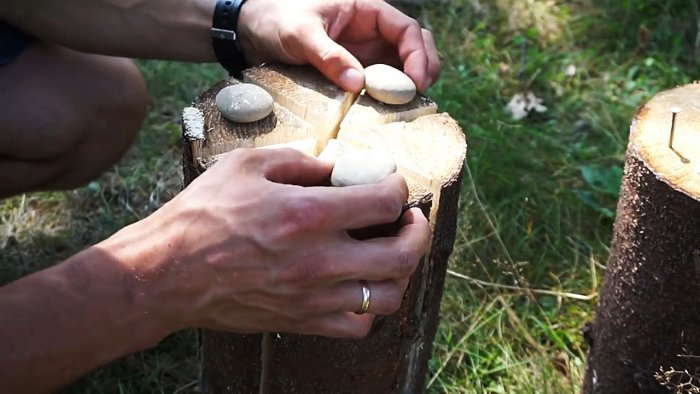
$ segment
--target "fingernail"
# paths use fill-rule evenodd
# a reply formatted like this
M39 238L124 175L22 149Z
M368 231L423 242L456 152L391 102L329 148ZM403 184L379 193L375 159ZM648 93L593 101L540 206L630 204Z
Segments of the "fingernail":
M352 68L348 68L341 73L339 77L339 83L347 90L354 92L359 92L364 86L364 76L361 72L356 69Z

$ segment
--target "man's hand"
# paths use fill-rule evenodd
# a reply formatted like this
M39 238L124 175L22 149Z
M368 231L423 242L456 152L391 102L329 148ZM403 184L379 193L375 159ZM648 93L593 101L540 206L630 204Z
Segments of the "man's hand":
M362 64L386 63L401 69L412 78L419 90L424 91L436 80L440 72L440 64L432 35L414 20L387 3L379 0L248 0L242 8L238 28L247 60L254 64L266 61L276 61L292 64L312 64L332 81L348 91L358 92L362 89L364 81ZM0 19L42 40L88 53L96 53L120 56L182 60L196 62L215 61L209 30L216 0L193 0L174 4L169 0L143 0L135 7L133 1L83 0L47 0L42 2L18 1L0 4Z
M325 163L292 150L235 150L193 182L186 190L148 219L168 223L158 235L168 241L170 258L156 265L144 264L135 269L148 285L142 291L153 294L152 302L169 309L168 314L176 318L176 329L195 326L242 332L280 331L341 337L358 337L366 335L371 325L372 315L356 315L362 301L360 280L368 280L372 295L369 314L390 314L398 309L408 282L427 246L430 232L426 219L419 210L410 210L403 215L401 230L397 236L360 241L350 237L346 231L398 220L407 196L407 188L402 176L394 174L379 184L339 188L318 186L327 181L332 168Z
M155 344L170 333L188 327L203 327L242 333L276 331L342 337L366 336L371 326L373 314L389 314L398 310L409 279L426 249L430 233L428 222L418 209L404 212L398 235L361 241L349 237L347 230L396 221L408 193L402 176L394 174L378 184L346 187L312 186L328 182L331 165L290 150L234 150L192 183L182 193L146 219L126 227L108 239L55 266L0 287L0 388L8 392L51 392L102 364ZM371 291L371 303L366 315L355 314L362 304L362 279L367 281Z
M266 0L248 0L242 9L239 22L239 30L246 56L250 62L278 61L291 64L311 64L320 70L329 79L348 91L358 92L362 89L364 82L362 65L383 63L396 66L412 78L419 90L424 91L436 80L440 72L440 64L432 35L427 29L422 29L418 23L384 1L374 0L310 0L288 1Z

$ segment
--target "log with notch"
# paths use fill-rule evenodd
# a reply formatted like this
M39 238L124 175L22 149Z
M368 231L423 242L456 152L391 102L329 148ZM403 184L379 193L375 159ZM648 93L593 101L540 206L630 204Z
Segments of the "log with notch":
M234 123L222 117L215 104L215 95L223 88L240 82L233 80L221 81L202 94L194 104L183 111L184 157L183 163L186 185L217 161L218 156L238 147L251 148L289 146L311 155L334 159L345 153L369 148L382 151L395 161L399 172L405 177L410 190L409 205L418 206L428 215L432 230L431 246L411 280L399 312L389 316L378 316L369 335L362 340L338 339L277 333L244 335L202 330L199 337L202 387L205 392L217 393L290 392L314 392L411 393L424 391L425 377L439 318L438 314L448 259L454 244L462 167L466 152L465 134L448 114L437 112L437 104L420 95L404 105L385 105L367 96L343 92L310 67L267 65L246 70L243 81L261 86L273 96L275 102L273 112L263 120L251 123Z

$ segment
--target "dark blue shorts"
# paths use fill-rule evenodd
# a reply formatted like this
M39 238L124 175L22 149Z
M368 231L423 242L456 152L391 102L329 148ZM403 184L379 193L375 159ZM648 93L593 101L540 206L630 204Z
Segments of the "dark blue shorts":
M15 59L30 45L33 40L32 37L24 33L1 21L0 22L0 66L10 63Z

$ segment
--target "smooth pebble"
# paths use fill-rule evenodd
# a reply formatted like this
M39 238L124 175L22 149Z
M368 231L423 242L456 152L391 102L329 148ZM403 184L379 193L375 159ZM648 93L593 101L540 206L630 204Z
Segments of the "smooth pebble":
M217 107L223 116L228 119L235 122L244 123L254 122L263 119L272 112L274 101L271 95L265 90L257 85L242 83L229 86L219 91L215 99Z
M336 160L331 176L331 184L334 186L347 186L378 183L391 174L395 172L397 168L396 164L391 158L384 154L374 151L368 150L366 151L347 153Z
M375 64L365 68L365 88L367 93L375 99L387 104L397 105L409 103L416 96L416 86L409 76L397 69L384 64Z

